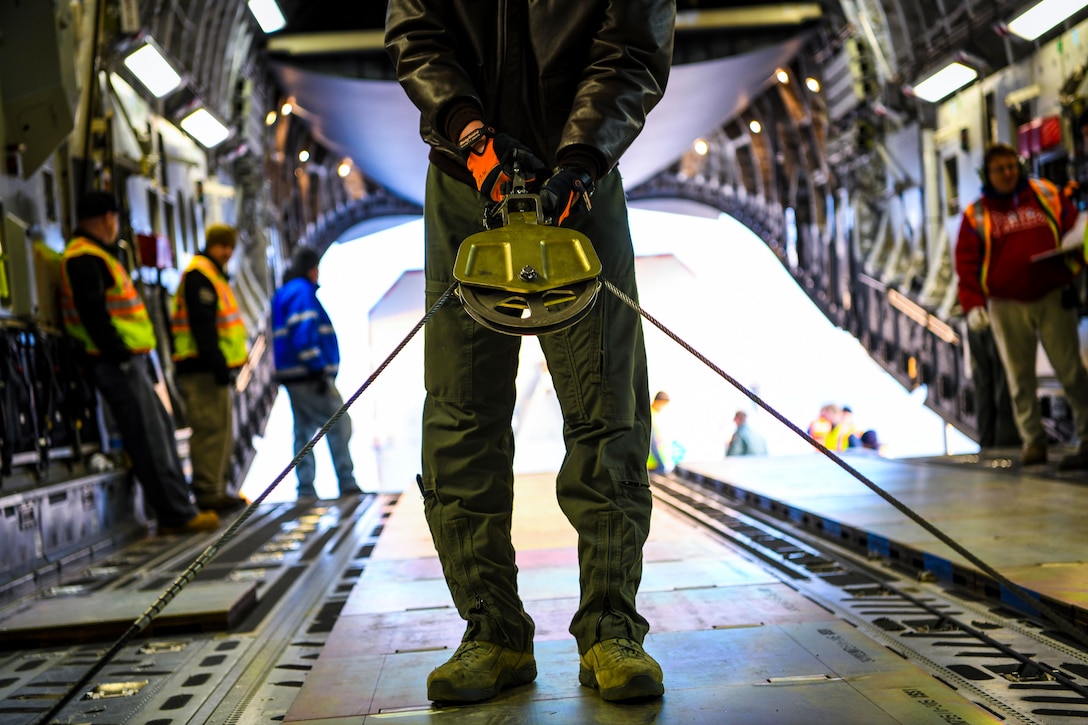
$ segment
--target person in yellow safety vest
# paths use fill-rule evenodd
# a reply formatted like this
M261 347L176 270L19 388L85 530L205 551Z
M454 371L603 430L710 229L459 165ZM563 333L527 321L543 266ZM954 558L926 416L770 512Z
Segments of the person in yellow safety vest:
M818 417L811 422L808 429L808 435L821 445L826 445L826 439L841 417L842 411L840 407L834 404L829 403L821 407Z
M839 410L838 420L828 433L824 442L825 447L832 451L842 452L851 447L855 447L859 445L858 433L854 423L852 409L846 405Z
M991 329L1010 389L1014 414L1022 443L1021 466L1047 462L1048 434L1043 425L1038 395L1037 352L1041 342L1071 409L1079 444L1078 450L1059 461L1061 470L1088 470L1088 372L1081 357L1076 299L1071 284L1081 266L1079 247L1076 254L1062 252L1062 238L1075 226L1078 214L1070 199L1049 181L1029 178L1015 148L1002 142L989 147L983 156L983 195L965 209L957 239L955 257L959 299L970 331Z
M648 471L662 474L671 472L675 468L676 462L674 448L674 442L666 432L667 427L662 425L660 414L670 402L670 397L663 391L658 391L651 404L651 438L647 466Z
M230 491L229 464L233 443L233 380L247 359L245 324L235 296L230 288L225 266L233 254L239 236L233 227L223 224L212 224L205 230L205 249L193 258L183 274L172 303L171 330L173 338L176 381L191 431L189 448L192 467L192 487L199 507L224 512L246 506L245 499Z
M177 452L174 423L153 386L149 355L156 346L155 332L147 311L125 267L119 262L117 242L120 228L120 208L113 194L92 190L77 202L77 228L60 261L60 301L62 320L66 333L77 341L85 354L82 363L107 403L145 497L157 516L159 533L184 533L213 530L220 524L215 511L201 511L192 501Z

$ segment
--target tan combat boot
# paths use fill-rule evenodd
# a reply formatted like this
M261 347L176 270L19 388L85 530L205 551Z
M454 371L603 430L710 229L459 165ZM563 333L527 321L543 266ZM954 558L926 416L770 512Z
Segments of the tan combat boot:
M535 658L531 652L521 652L494 644L480 641L463 642L448 661L431 672L427 681L427 695L430 700L438 702L477 702L491 698L506 688L531 683L537 676Z
M618 701L659 697L664 693L662 670L658 663L644 651L640 644L624 637L602 641L595 644L580 659L579 681L585 687L599 688L602 699L609 701Z

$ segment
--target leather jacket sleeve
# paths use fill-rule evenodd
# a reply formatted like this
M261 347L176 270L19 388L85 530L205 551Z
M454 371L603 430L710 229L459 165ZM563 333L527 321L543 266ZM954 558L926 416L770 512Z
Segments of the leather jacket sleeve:
M675 0L628 0L606 3L606 20L592 39L589 62L578 84L570 114L564 127L559 149L578 144L590 146L603 154L607 169L611 169L642 130L648 114L664 94L672 59L675 7Z
M385 30L385 46L395 68L398 80L415 106L421 111L424 127L445 131L443 114L455 100L467 100L482 108L482 102L474 87L473 81L463 67L456 48L457 33L450 28L458 8L456 3L448 3L443 0L390 0ZM425 129L424 138L433 145L435 139L428 139ZM457 139L446 139L453 143Z

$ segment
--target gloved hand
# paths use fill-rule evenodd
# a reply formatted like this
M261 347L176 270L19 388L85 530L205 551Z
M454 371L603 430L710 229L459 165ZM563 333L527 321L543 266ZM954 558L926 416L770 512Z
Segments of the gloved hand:
M479 142L463 147L463 151L467 154L466 163L475 180L478 190L493 201L497 202L510 192L509 186L514 174L514 166L518 166L522 177L527 185L535 181L538 175L546 171L547 166L532 153L530 149L509 135L497 133L491 127L485 127L479 132L486 141L482 151L476 151ZM470 144L474 135L469 135L465 142Z
M982 306L978 306L969 310L966 317L968 328L974 332L980 332L990 328L990 320L986 308Z
M560 167L546 182L540 192L542 211L548 221L554 220L555 225L561 225L569 215L581 205L588 211L592 208L589 199L594 189L593 180L586 170L578 166Z

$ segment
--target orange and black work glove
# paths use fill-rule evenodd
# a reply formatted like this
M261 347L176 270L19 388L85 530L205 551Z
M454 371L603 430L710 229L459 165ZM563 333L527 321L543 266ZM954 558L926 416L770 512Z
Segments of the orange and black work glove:
M516 165L526 185L533 183L539 175L546 171L547 166L534 155L530 149L509 135L497 133L491 127L485 127L466 138L462 145L462 150L466 155L466 163L475 180L478 190L493 201L498 202L511 191L510 185ZM475 150L481 139L487 139L482 151Z
M591 210L590 198L594 189L593 179L583 167L573 165L559 168L546 182L540 192L541 207L546 220L560 226L571 213L580 207L584 207L587 212Z

